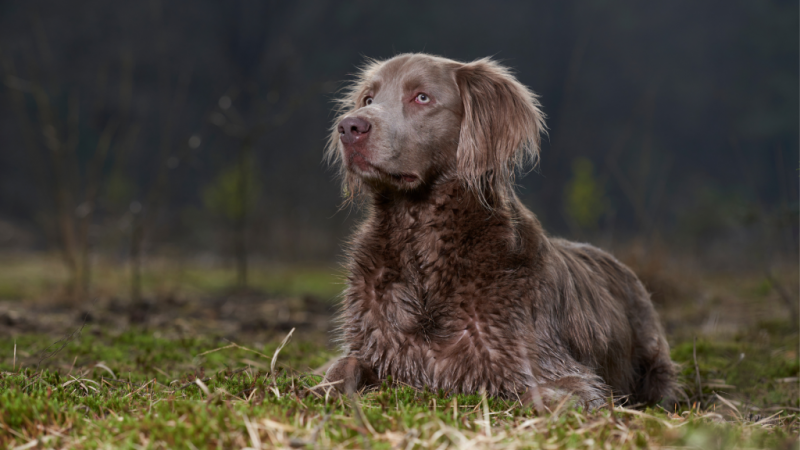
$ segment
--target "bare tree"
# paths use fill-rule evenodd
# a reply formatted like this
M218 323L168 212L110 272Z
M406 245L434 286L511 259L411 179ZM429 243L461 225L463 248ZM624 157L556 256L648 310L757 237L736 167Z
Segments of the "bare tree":
M153 229L160 209L168 194L168 179L169 171L178 167L180 160L185 158L190 149L197 148L199 141L195 145L195 141L188 137L178 144L173 144L173 134L174 122L184 107L192 75L191 67L186 67L178 78L174 93L170 95L171 90L168 70L162 66L161 87L162 98L165 100L160 109L162 127L160 131L160 150L156 162L154 181L147 188L144 202L133 201L131 208L133 219L129 251L131 278L131 298L134 303L142 303L142 287L143 245L147 232Z
M651 245L657 231L657 218L672 163L672 159L668 153L658 166L654 159L654 150L652 140L653 115L655 110L656 89L652 88L644 93L642 101L634 109L631 114L631 118L623 128L618 138L606 156L606 162L607 166L632 208L641 233L647 246ZM620 158L634 135L634 121L635 117L643 117L644 122L642 142L634 156L625 159L638 163L638 167L632 171L626 171L619 163Z
M218 126L225 134L235 139L238 143L234 167L220 173L216 181L206 189L206 206L233 223L233 236L232 243L234 258L236 262L237 284L238 288L246 288L248 283L248 261L247 232L248 216L257 198L259 187L256 182L253 172L253 144L267 131L264 123L249 125L233 105L231 95L226 94L221 97L218 103L221 112L212 113L210 117L211 122Z
M38 75L39 61L32 59L27 62L31 68L29 76L25 79L18 74L11 55L4 55L2 61L5 74L4 83L12 92L12 101L20 121L25 145L30 155L46 197L50 198L53 207L47 222L55 224L53 232L69 275L67 294L75 303L85 298L90 291L91 273L91 248L90 229L97 207L98 194L105 179L103 169L115 144L124 146L131 133L123 140L118 139L121 117L107 117L102 125L95 147L87 163L81 164L77 157L80 135L81 123L89 121L81 115L80 92L75 88L69 90L67 113L61 113L53 106L54 100L62 95L62 88L55 80L44 84ZM105 117L107 85L107 67L103 66L98 71L98 80L95 92L95 117ZM51 58L44 31L39 22L34 20L34 28L38 30L39 59L47 64Z

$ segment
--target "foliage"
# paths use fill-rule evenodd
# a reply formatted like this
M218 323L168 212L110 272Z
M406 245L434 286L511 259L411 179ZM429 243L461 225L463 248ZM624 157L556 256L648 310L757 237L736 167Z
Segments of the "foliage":
M596 230L600 217L608 210L608 202L602 185L595 177L593 163L587 158L580 157L573 160L572 167L572 176L567 185L565 195L565 209L568 216L574 223L586 230Z
M260 184L257 179L252 157L247 157L243 164L234 164L222 170L219 174L203 191L203 200L206 207L215 214L232 221L238 220L248 211L252 209L258 199Z
M104 191L105 200L112 206L118 209L122 206L127 206L133 199L136 193L137 186L121 171L114 171L109 176Z

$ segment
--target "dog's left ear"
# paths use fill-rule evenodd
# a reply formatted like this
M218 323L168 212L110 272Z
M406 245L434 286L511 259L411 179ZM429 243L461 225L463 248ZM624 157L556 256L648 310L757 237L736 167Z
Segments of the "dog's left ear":
M467 187L472 190L485 202L485 195L511 185L515 168L529 162L535 165L539 154L540 133L545 132L544 119L536 95L516 80L509 70L489 59L483 59L457 67L455 75L464 108L457 154L458 174Z

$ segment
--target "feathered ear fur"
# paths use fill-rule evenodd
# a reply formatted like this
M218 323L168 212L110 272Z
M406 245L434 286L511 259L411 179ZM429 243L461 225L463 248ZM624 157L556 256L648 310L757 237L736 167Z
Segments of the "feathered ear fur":
M340 136L338 130L338 124L345 115L355 110L358 100L367 88L367 80L370 80L375 72L383 62L373 59L367 59L349 83L337 92L335 115L331 128L331 132L325 152L325 159L328 164L337 165L342 179L342 191L346 204L354 200L361 187L360 179L347 172L339 146Z
M539 155L540 133L545 132L544 118L536 95L516 80L509 70L487 58L463 65L456 69L456 80L462 100L464 110L457 153L457 174L468 188L489 208L493 202L492 198L506 198L507 191L512 187L515 169L529 163L535 166Z

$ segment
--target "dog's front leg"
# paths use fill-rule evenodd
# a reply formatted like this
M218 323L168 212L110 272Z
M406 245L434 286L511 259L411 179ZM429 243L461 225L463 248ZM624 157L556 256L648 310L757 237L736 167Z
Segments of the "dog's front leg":
M343 357L334 363L328 370L323 383L332 383L340 393L351 394L365 387L377 385L379 380L374 370L367 364L353 355Z
M530 386L521 398L522 402L536 408L540 413L551 412L563 402L573 401L576 406L581 406L587 410L594 410L604 405L611 392L610 388L606 385L596 376L579 374L581 375L569 375L552 381L548 381Z

